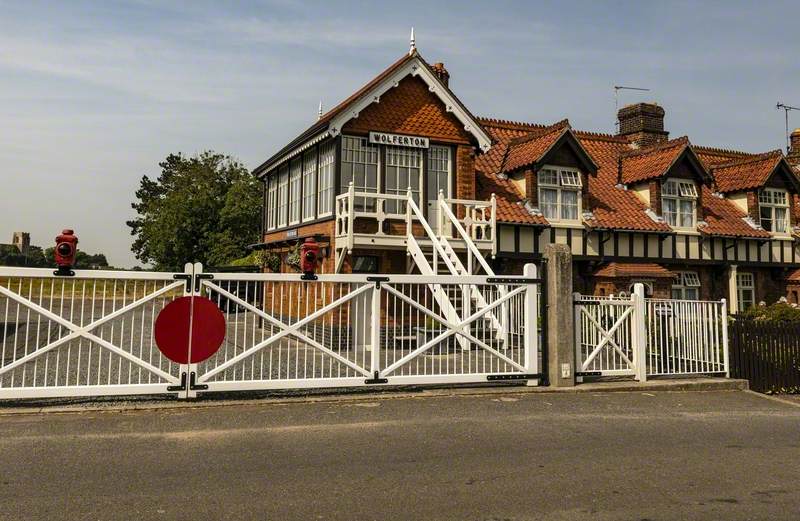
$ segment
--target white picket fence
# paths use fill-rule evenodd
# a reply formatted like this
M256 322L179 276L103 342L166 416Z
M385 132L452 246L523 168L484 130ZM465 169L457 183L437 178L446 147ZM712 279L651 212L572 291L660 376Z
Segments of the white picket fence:
M644 298L644 286L638 283L630 297L599 297L574 294L575 314L576 375L579 379L586 376L633 376L643 382L650 376L705 374L729 374L727 305L725 300L715 301L698 301Z
M0 398L176 393L180 397L193 397L199 392L378 385L462 383L517 379L536 383L540 377L537 320L539 282L534 265L526 267L526 277L385 275L320 275L316 281L301 280L300 275L248 273L205 273L198 263L179 273L100 271L76 271L75 277L60 277L45 269L0 268ZM210 298L225 315L227 331L222 346L211 358L196 364L175 364L162 355L154 341L154 325L160 311L174 299L185 296Z

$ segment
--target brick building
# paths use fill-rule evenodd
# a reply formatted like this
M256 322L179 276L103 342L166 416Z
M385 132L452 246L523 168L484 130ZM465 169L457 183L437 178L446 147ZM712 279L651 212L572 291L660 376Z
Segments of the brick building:
M575 289L584 293L601 294L627 292L633 283L643 282L653 296L693 299L729 298L732 310L785 297L796 303L800 295L800 257L798 249L800 204L800 130L793 132L788 156L777 150L758 154L694 145L687 136L670 139L663 108L653 103L641 103L620 108L618 135L573 130L568 120L545 124L475 117L450 89L450 76L443 63L428 64L415 48L330 111L252 172L264 181L263 243L258 246L281 257L281 271L293 271L289 261L299 242L313 236L323 247L322 272L366 272L407 273L422 269L410 243L431 257L433 234L445 234L455 256L463 258L472 248L489 260L494 273L518 274L526 262L538 262L547 243L566 243L574 254ZM473 239L467 242L448 218L445 205ZM431 258L433 269L442 261Z

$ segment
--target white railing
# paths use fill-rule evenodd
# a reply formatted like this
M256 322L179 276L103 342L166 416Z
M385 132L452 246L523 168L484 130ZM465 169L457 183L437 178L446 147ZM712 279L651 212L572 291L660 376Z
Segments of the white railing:
M487 276L353 275L319 275L316 281L301 280L300 275L248 273L205 273L197 263L181 273L78 271L74 277L56 277L51 270L0 268L0 398L150 394L173 394L185 398L204 392L234 390L358 386L382 384L479 382L496 379L538 380L539 366L537 318L539 284L533 264L526 267L526 279L492 280ZM160 311L177 297L208 298L224 313L227 333L219 350L204 362L180 365L167 360L155 343L154 326ZM460 308L458 314L442 305L436 293L467 296L478 290L485 304L481 309ZM509 329L507 338L497 339L491 317L501 309Z
M394 236L401 240L405 238L408 229L414 229L413 224L426 219L421 212L417 215L411 215L407 210L407 203L414 200L411 191L401 195L366 192L356 192L351 182L347 192L336 197L336 226L337 248L346 249L350 254L356 243L356 238L359 234L355 226L356 220L361 219L366 222L363 234L380 237ZM435 222L429 223L436 236L464 240L468 237L480 249L491 249L493 255L496 255L496 202L494 194L490 201L484 201L457 199L445 199L441 191L435 205L437 209ZM386 221L399 221L396 226L385 226ZM456 225L460 226L464 233L457 232ZM449 211L443 212L444 206Z
M202 281L201 294L217 302L225 315L228 330L225 343L216 355L197 366L197 383L209 386L208 391L283 388L324 387L364 385L365 381L387 384L466 382L486 381L490 375L496 378L532 375L539 373L538 336L536 328L537 283L509 283L507 293L501 296L498 284L482 276L467 277L404 275L380 276L377 281L362 275L322 275L315 281L303 281L297 276L262 274L213 274L213 278ZM462 317L447 315L434 291L469 294L470 286L477 286L488 301L486 308ZM502 347L493 334L487 316L501 306L507 307L512 334Z
M56 277L52 269L0 268L0 398L141 394L164 393L167 386L180 383L181 366L164 357L155 345L153 327L155 319L166 304L185 294L186 283L174 276L190 277L191 271L183 274L143 272L76 270L74 277Z
M721 373L728 374L727 326L727 312L725 300L717 301L695 301L652 299L645 299L646 341L648 374L655 375L684 374L704 374Z
M637 283L630 298L575 295L575 336L577 372L603 376L612 375L633 375L641 381L651 376L698 374L729 374L727 306L725 301L698 301L644 298L644 287Z

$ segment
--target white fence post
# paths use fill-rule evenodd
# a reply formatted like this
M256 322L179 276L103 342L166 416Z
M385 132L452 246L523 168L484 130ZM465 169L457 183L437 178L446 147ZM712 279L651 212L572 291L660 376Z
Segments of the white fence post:
M723 298L721 301L721 315L720 319L722 322L722 343L725 377L730 378L729 354L728 335L728 322L727 301Z
M641 382L646 382L647 378L647 365L646 346L647 342L645 322L646 322L645 298L644 285L637 282L634 286L634 290L631 296L634 308L633 315L633 329L632 333L633 347L633 360L635 368L636 379Z
M372 292L370 331L371 336L370 343L371 352L370 367L371 373L375 379L380 371L380 352L379 347L380 343L381 307L381 295L380 282L376 282Z
M538 337L539 333L538 326L538 293L539 283L527 285L526 289L524 305L524 336L525 362L526 372L530 374L539 374L538 361ZM525 264L523 274L525 278L537 278L538 274L537 268L535 264L529 263ZM540 383L538 378L534 380L527 380L527 386L536 386ZM508 324L505 312L502 319Z
M574 370L576 383L583 383L583 376L580 376L576 373L583 372L583 360L582 337L581 333L582 327L581 306L576 304L580 300L582 295L578 292L573 292L573 318L575 342L575 366Z

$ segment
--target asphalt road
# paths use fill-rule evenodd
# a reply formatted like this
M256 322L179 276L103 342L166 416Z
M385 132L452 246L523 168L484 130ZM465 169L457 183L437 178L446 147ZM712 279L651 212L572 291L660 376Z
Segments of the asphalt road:
M0 416L0 519L113 519L406 520L411 519L524 520L800 519L800 409L743 392L577 394L493 394L482 396L451 396L328 403L252 404L211 408Z

